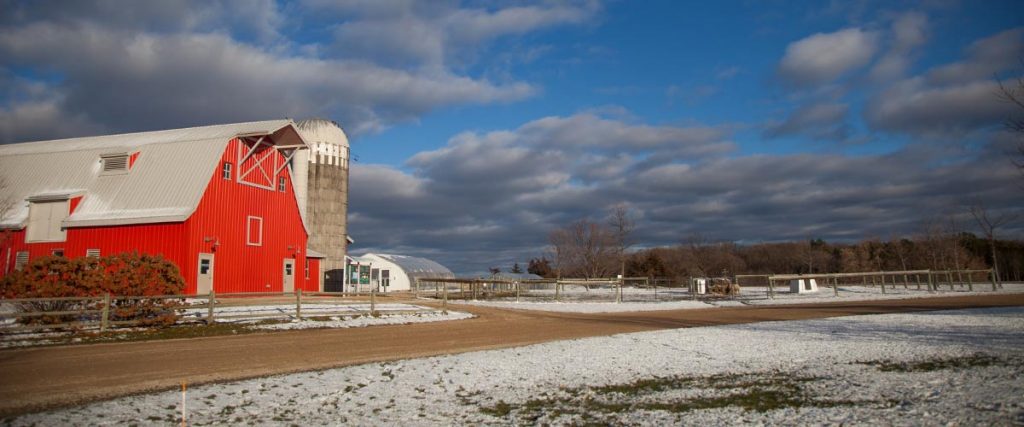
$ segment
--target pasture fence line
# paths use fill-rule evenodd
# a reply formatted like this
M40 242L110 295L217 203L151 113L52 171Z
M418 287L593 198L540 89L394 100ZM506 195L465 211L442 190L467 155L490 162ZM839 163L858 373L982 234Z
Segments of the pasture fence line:
M970 291L974 291L974 275L981 274L987 276L992 286L992 291L996 291L999 287L993 269L963 269L959 270L909 270L842 273L787 274L767 275L768 284L767 293L770 299L775 299L775 287L777 282L788 282L792 280L824 280L823 286L832 288L835 296L839 296L840 281L847 285L860 279L857 285L874 287L878 286L884 295L887 288L895 290L901 277L904 289L909 289L912 282L918 291L924 285L929 293L933 293L939 290L939 286L948 285L952 292L958 284L961 288L965 287ZM754 275L745 275L740 277L754 277Z
M347 306L343 309L332 309L330 304L345 303L363 305L365 300L346 299L354 295L350 292L307 292L300 289L293 292L255 292L190 294L158 295L144 296L138 295L116 296L106 292L103 296L80 297L27 298L0 298L0 303L14 307L14 312L0 312L0 333L27 332L51 329L98 329L101 333L118 326L134 327L151 325L158 316L171 316L174 324L200 323L210 325L218 320L261 320L292 317L297 320L314 317L342 317L368 315L376 318L379 314L376 291L369 292L369 309L365 310ZM245 297L273 297L294 298L294 310L277 309L272 312L243 312L246 307L288 307L288 302L283 305L259 300L246 301ZM118 321L117 311L134 302L153 303L145 314ZM390 314L410 314L428 312L433 310L415 309L411 310L386 310ZM41 322L34 324L28 319L52 317L57 322ZM231 304L217 306L230 298ZM232 309L242 309L242 313L232 313ZM217 313L216 308L220 308L227 313ZM39 310L35 307L58 307ZM447 314L446 303L441 312Z

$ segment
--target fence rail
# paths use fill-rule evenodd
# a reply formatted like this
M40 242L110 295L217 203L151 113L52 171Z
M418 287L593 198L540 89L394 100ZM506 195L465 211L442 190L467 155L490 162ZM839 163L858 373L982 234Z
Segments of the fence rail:
M348 303L367 304L366 300L324 300L323 297L340 298L355 296L349 292L305 292L301 291L274 293L221 293L161 295L143 296L116 296L109 294L93 297L69 297L0 299L0 303L13 307L17 312L0 313L0 329L0 333L75 328L97 328L102 332L114 326L142 326L152 321L152 316L118 321L119 304L143 301L152 301L166 306L147 307L151 316L155 314L176 316L174 324L201 323L210 325L219 319L246 320L288 317L298 320L311 317L328 317L366 315L376 316L380 314L377 305L377 292L371 289L369 293L358 296L369 296L369 309L324 309L332 303ZM246 304L235 300L229 305L220 305L225 298L254 297L252 296L294 298L293 303L277 304L256 303ZM57 318L76 317L73 321L45 324L18 324L16 320L52 316ZM46 311L38 311L24 308L39 303L62 303L77 304L81 308L61 307ZM224 309L264 306L265 304L281 308L273 313L263 312L237 313ZM405 310L386 310L390 314L407 314L433 311L429 309ZM447 314L446 303L442 308L442 313Z

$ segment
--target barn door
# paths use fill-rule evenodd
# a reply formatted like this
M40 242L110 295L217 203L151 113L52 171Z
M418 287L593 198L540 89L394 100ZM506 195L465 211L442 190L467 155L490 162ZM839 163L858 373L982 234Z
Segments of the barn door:
M200 253L198 256L197 287L196 294L207 294L213 289L214 265L214 254L210 253Z
M295 259L285 259L283 267L283 292L294 292L294 273Z

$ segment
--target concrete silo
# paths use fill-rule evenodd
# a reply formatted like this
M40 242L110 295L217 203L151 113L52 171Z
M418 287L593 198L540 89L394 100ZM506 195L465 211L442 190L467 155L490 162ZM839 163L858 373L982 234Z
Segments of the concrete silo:
M293 163L295 184L299 206L307 225L309 234L308 247L324 255L321 267L324 275L322 285L324 291L342 291L345 277L345 259L348 242L347 223L350 149L347 137L338 124L326 119L314 118L298 121L295 125L309 146L310 150L299 150Z

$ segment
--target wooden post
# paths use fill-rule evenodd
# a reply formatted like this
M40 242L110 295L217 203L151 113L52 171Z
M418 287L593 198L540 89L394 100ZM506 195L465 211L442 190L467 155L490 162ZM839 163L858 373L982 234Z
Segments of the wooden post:
M884 276L883 274L882 284L881 288L882 294L886 294L886 290L885 285ZM872 280L874 283L874 278Z
M619 278L617 285L616 296L616 302L617 304L622 302L622 290L623 278Z
M834 291L834 296L837 297L839 296L838 287L838 277L832 277L832 283Z
M696 300L696 287L695 282L693 277L688 277L689 285L689 291L691 295L691 300Z
M302 320L301 313L301 304L302 292L301 288L295 292L296 300L296 319L298 320Z
M904 287L905 289L909 289L909 282L908 275L904 273L903 276Z
M876 284L876 279L875 275L872 275L871 278L871 285L873 288Z
M377 315L375 305L376 286L371 286L370 291L370 312L371 316L376 317Z
M216 302L215 291L211 289L208 295L208 306L207 321L207 325L212 325L214 321L214 306Z
M921 282L920 275L919 273L915 273L915 279L916 289L919 290L921 289Z
M950 291L955 290L951 271L947 270L946 273L948 283L950 287Z
M516 290L516 302L519 303L520 301L520 290L521 286L519 281L514 282L514 283Z
M969 291L973 292L973 281L972 277L974 272L968 271L966 277L967 275L967 279L968 287Z
M963 270L958 269L957 272L958 283L962 289L964 286L963 274Z
M997 290L997 281L994 269L990 269L989 272L991 280L992 286L992 290L995 291Z
M935 290L933 276L931 271L929 270L927 274L928 278L928 284L927 282L928 290L932 294Z
M448 299L447 288L447 283L445 283L443 287L442 311L442 314L447 314L447 303Z
M768 289L769 297L770 299L774 299L775 295L774 286L774 280L773 280L769 278L768 281Z
M561 285L560 280L556 280L555 285L555 301L559 301L560 299L560 291Z
M109 292L104 295L104 303L101 315L100 330L102 332L106 331L109 325L109 317L111 302L111 296Z
M865 275L866 276L862 276L862 282L864 287L867 287L867 276Z

